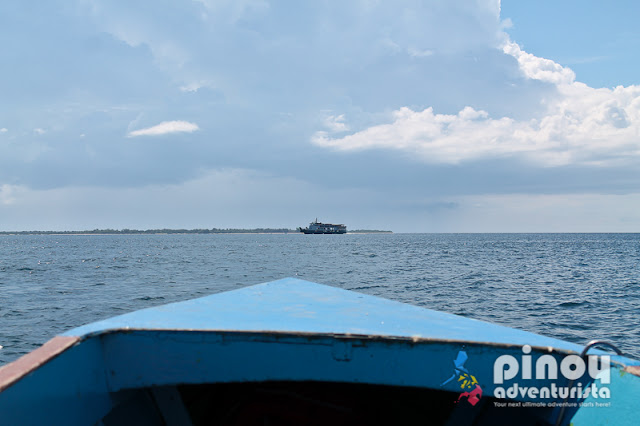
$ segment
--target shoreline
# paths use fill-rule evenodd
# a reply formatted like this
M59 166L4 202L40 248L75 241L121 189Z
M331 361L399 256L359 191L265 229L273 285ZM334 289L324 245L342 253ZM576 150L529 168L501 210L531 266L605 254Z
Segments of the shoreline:
M222 234L257 235L305 235L294 230L288 232L280 231L250 231L252 230L242 231L231 230L229 231L175 231L164 232L160 231L156 232L152 231L134 231L130 232L120 231L111 232L73 231L20 231L16 232L0 231L0 236L33 236L37 235L64 236L90 236L94 235L98 236L121 235L188 235L192 234L197 235L218 235ZM393 231L355 231L345 233L354 235L363 234L393 234Z

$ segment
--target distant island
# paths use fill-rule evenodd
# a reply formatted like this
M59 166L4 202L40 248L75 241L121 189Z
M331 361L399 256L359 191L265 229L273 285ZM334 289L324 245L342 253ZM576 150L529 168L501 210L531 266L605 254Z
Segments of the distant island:
M0 231L0 235L106 235L124 235L147 234L290 234L298 234L298 230L282 228L264 228L242 229L229 228L223 229L216 228L208 229L160 229L138 230L125 228L120 230L108 229L99 229L80 231ZM376 230L354 230L347 233L392 233L392 231Z

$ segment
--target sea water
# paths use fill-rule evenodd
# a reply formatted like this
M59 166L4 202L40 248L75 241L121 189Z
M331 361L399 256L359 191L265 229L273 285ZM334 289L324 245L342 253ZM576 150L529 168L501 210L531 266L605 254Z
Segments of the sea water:
M286 277L295 277L533 332L582 344L596 338L612 341L628 356L640 359L640 234L370 234L322 235L283 234L184 234L174 235L0 235L0 347L0 366L36 348L55 335L80 325L139 309L192 298Z

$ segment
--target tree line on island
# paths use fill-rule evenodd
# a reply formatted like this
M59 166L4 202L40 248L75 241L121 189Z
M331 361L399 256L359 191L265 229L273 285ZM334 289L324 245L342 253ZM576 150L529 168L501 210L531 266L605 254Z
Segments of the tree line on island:
M264 228L242 229L230 228L222 229L218 228L206 229L158 229L138 230L125 228L120 230L112 229L99 229L80 231L0 231L0 235L98 235L111 234L115 235L150 234L246 234L259 234L263 233L274 234L296 234L300 232L294 229L278 228ZM352 230L347 233L392 233L392 231L372 230Z

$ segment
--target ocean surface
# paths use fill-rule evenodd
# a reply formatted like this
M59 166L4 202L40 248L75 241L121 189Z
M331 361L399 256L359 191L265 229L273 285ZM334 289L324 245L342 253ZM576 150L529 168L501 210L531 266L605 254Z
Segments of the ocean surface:
M210 235L92 235L0 236L0 347L0 365L14 360L56 335L76 326L139 309L214 293L291 276L521 329L582 344L596 338L612 341L628 356L640 359L640 234L372 234L322 235L283 234L222 234Z

